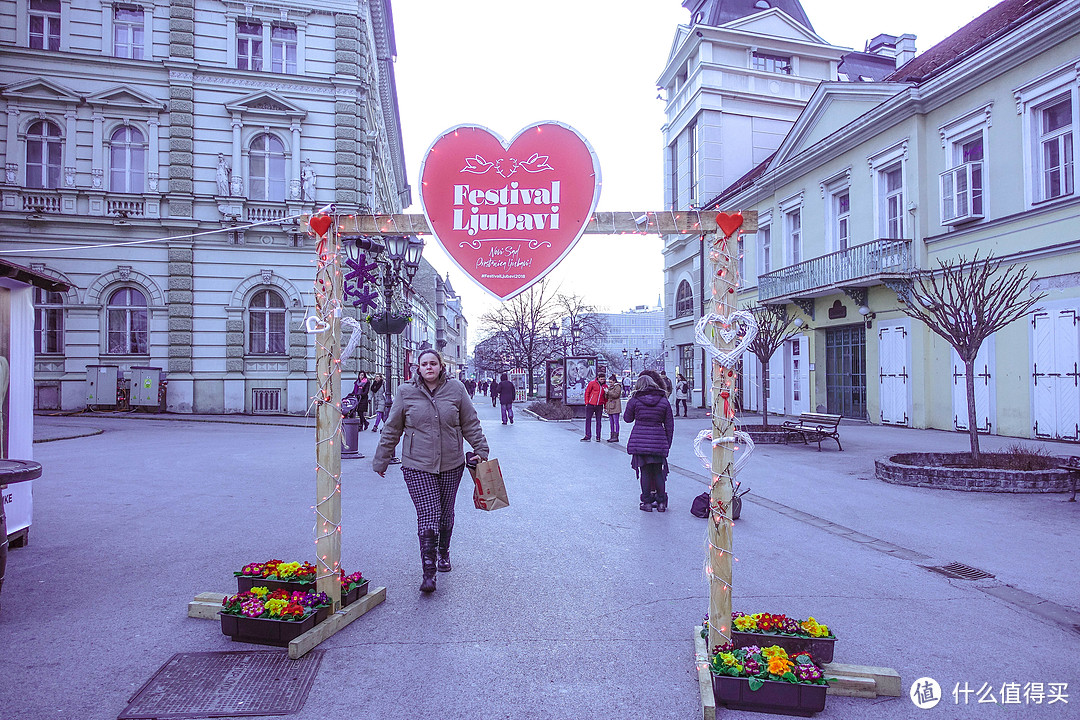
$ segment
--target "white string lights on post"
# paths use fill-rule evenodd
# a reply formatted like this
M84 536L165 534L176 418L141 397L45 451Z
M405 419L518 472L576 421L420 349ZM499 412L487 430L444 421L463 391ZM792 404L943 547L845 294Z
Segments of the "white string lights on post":
M714 311L701 318L695 326L695 341L708 352L713 362L713 429L700 434L695 442L695 452L705 465L705 456L699 448L705 437L711 440L712 452L711 463L706 465L710 470L710 521L707 532L707 555L705 571L710 583L709 625L709 648L731 643L732 581L732 520L729 513L734 495L736 474L754 447L749 436L735 429L736 364L756 335L757 325L752 314L736 310L736 294L738 285L737 258L728 248L729 241L742 225L742 216L720 213L717 217L718 231L708 253L713 271L712 296ZM745 450L737 462L734 457L737 441L743 441Z

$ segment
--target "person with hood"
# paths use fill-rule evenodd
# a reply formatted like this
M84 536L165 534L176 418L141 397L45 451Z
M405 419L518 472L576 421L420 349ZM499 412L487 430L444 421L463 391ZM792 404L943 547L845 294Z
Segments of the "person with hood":
M675 417L679 416L679 408L681 403L683 413L683 417L687 417L687 410L690 390L688 380L678 371L676 376L675 387Z
M498 398L499 398L498 389L499 384L493 377L489 386L490 390L490 394L493 408L497 406Z
M398 386L391 409L385 423L372 463L374 471L383 478L403 434L401 461L405 483L416 508L423 577L420 592L430 593L436 590L436 571L449 572L452 568L449 557L449 546L454 524L454 504L465 466L463 440L467 440L480 460L486 460L489 454L489 446L475 409L462 382L448 377L442 357L435 349L424 349L418 357L419 369L412 379Z
M601 442L602 428L602 417L606 391L605 374L601 372L597 374L596 378L590 381L586 387L584 395L585 407L585 425L584 430L585 434L580 442L588 442L592 441L591 432L591 419L595 416L596 435L595 442Z
M620 417L622 410L622 386L614 372L605 392L605 401L604 410L609 415L610 431L609 443L618 443L620 430Z
M514 419L513 404L516 398L516 388L513 382L509 380L507 373L501 373L501 379L496 388L496 394L500 404L502 424L506 425L508 420L510 424L514 424Z
M627 451L632 457L631 466L636 472L640 482L640 511L651 512L654 507L660 512L665 512L667 508L666 478L668 473L667 458L673 438L674 424L673 412L664 390L654 379L655 371L644 371L639 377L635 385L634 394L625 406L623 420L634 425L626 446Z

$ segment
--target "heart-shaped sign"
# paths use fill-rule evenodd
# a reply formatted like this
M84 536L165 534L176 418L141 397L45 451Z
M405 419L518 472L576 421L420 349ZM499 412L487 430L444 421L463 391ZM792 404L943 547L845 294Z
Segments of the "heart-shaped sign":
M742 451L734 462L733 471L736 477L754 451L755 445L750 435L743 431L736 430L733 434L733 440L740 444ZM696 437L694 443L695 454L706 469L712 471L712 460L711 453L707 454L702 447L703 440L712 440L712 430L702 430ZM719 442L723 442L727 439L723 438Z
M430 228L455 263L487 291L504 301L518 294L548 274L574 246L593 215L600 191L600 167L591 146L575 129L558 122L542 122L524 128L508 143L484 127L463 124L446 131L429 147L420 172L422 206Z
M333 220L330 216L324 215L318 215L310 218L309 221L309 225L319 238L325 234L333 224Z
M748 349L758 332L758 325L753 313L741 309L729 316L710 314L703 316L695 325L695 337L697 344L704 348L722 367L733 368L744 351ZM724 350L718 348L706 332L710 324L716 324L716 332L727 343L736 341L735 346Z
M744 220L742 214L738 212L731 215L725 212L719 212L716 217L717 225L723 233L724 237L729 237L741 227Z

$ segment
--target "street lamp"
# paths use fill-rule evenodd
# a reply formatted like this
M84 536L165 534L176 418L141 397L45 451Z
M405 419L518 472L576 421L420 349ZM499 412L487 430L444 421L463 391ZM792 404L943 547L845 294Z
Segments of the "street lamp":
M636 358L640 360L642 356L640 349L636 348L632 354L628 352L629 351L625 348L621 351L625 359L629 358L630 368L630 373L633 377L634 371L634 359Z
M571 353L576 356L576 344L581 340L582 329L580 325L574 322L571 327Z

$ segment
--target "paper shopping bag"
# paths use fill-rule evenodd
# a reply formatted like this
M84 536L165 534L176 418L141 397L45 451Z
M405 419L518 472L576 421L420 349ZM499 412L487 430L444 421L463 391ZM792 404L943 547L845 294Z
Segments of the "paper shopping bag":
M494 510L510 506L498 459L491 459L484 462L480 462L474 467L469 467L474 483L474 504L477 509Z

